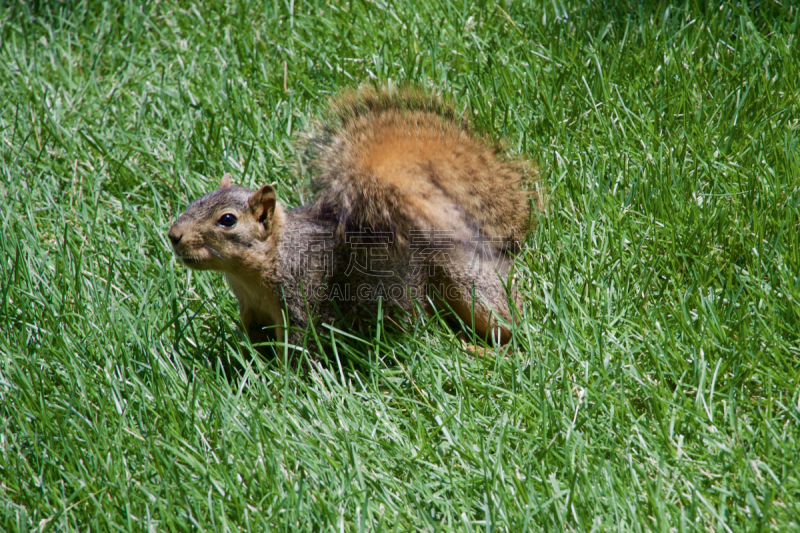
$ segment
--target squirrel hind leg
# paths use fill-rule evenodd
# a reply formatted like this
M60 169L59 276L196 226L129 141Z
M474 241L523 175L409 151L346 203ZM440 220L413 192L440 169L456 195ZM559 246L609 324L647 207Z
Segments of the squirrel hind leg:
M489 306L476 290L474 301L470 292L464 291L465 287L459 287L459 292L466 293L464 297L445 299L446 303L463 322L475 332L476 336L491 344L497 341L503 346L511 340L511 331L507 325L511 322L506 303L494 302L498 305Z
M468 276L450 274L440 276L434 284L436 296L434 300L436 305L448 308L469 328L473 330L475 334L489 344L499 341L501 345L507 344L511 338L509 326L519 314L519 299L515 292L509 295L498 273L490 268ZM516 309L516 314L509 307L510 301Z

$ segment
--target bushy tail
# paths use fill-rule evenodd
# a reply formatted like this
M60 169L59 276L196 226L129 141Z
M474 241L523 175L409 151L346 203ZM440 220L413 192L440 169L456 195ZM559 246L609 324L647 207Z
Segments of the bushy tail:
M529 188L538 178L535 165L523 160L510 160L502 156L499 147L474 130L466 119L457 114L454 107L440 98L413 87L377 89L365 86L333 97L323 117L301 141L302 164L311 175L316 195L314 204L320 215L335 221L338 233L364 231L391 232L399 243L407 241L413 231L434 229L448 232L457 240L474 240L476 235L484 236L505 249L522 239L530 229L533 211L542 208L539 192Z

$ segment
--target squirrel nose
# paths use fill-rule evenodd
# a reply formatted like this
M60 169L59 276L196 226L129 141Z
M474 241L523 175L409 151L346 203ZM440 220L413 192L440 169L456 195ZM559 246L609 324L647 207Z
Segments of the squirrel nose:
M173 224L168 233L168 237L175 247L180 241L182 237L182 232L179 231L174 224Z

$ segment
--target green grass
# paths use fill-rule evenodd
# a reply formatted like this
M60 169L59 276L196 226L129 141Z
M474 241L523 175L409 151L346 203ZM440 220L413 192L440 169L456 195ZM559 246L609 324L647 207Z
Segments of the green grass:
M660 4L586 2L443 3L418 2L195 2L110 0L102 2L9 2L0 11L0 531L719 531L800 531L800 10L791 1ZM275 180L284 203L301 204L306 177L292 174L292 137L335 90L372 79L413 81L446 92L480 126L540 163L551 200L518 263L526 307L512 344L496 357L472 357L440 323L416 322L409 334L380 330L361 342L329 329L320 330L342 356L302 373L256 357L238 331L236 303L218 274L188 272L173 259L165 230L189 201L212 189L225 170L250 187ZM245 366L240 374L228 372L232 360Z

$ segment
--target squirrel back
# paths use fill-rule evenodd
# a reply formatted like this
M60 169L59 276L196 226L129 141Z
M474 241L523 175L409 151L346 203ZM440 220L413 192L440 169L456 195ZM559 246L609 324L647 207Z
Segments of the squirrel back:
M314 204L320 216L332 220L338 234L365 230L391 232L400 246L409 241L413 232L434 230L447 233L457 242L467 243L476 239L492 242L496 248L512 251L530 230L533 211L540 209L542 201L538 191L525 188L525 184L535 184L538 176L534 167L526 162L510 160L501 156L499 147L474 131L466 119L458 116L452 106L415 88L375 89L366 86L344 93L331 101L327 115L302 140L303 164L312 175L312 183L317 192Z

